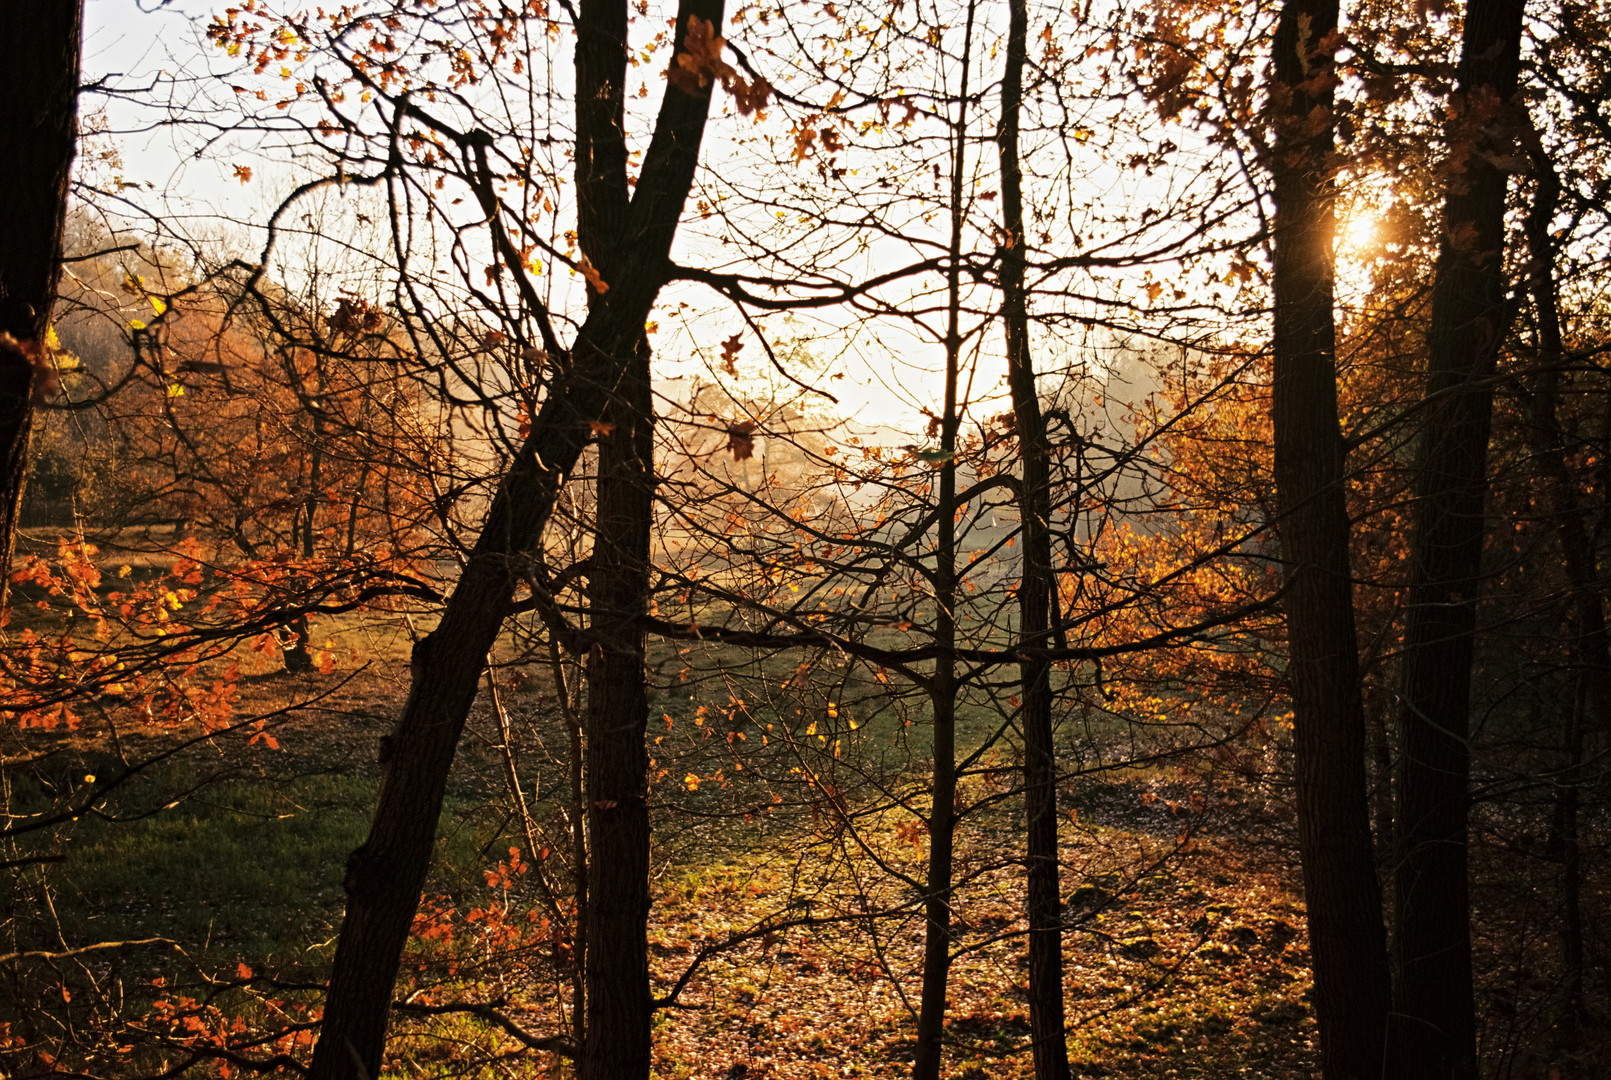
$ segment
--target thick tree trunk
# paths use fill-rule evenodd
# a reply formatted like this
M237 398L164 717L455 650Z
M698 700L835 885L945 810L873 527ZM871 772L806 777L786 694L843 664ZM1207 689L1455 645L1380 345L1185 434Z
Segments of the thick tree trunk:
M649 349L643 341L604 417L611 430L600 438L595 536L590 567L591 645L587 677L587 795L591 852L589 860L586 987L588 1026L580 1072L584 1080L643 1080L649 1075L651 1003L647 953L650 824L647 800L647 705L642 617L647 614L650 532L653 490Z
M1337 0L1286 0L1274 42L1275 216L1274 261L1274 463L1280 509L1279 534L1287 578L1288 674L1293 701L1298 821L1323 1075L1329 1080L1380 1078L1390 997L1389 970L1379 884L1372 852L1365 756L1365 726L1353 609L1343 445L1337 409L1333 299L1332 106L1331 57L1317 46L1337 26Z
M1019 640L1032 650L1047 648L1054 577L1051 562L1049 453L1030 349L1025 281L1025 233L1019 139L1024 70L1027 66L1028 13L1026 0L1010 0L998 143L1002 181L1003 219L1006 241L1002 250L1002 311L1007 369L1023 473L1018 501L1023 537L1023 569L1019 593ZM1029 995L1033 1062L1037 1080L1063 1080L1069 1076L1064 1007L1056 775L1052 719L1051 664L1028 651L1020 667L1021 720L1024 748Z
M1452 102L1451 143L1463 166L1452 172L1446 196L1428 336L1429 366L1419 457L1400 701L1399 858L1396 880L1396 983L1394 1052L1412 1077L1475 1077L1475 1022L1471 965L1467 852L1470 692L1476 607L1480 591L1486 463L1492 405L1491 380L1506 327L1504 260L1506 177L1491 161L1506 149L1494 135L1514 114L1523 6L1521 0L1472 0L1466 11L1458 91Z
M0 123L0 159L8 172L0 204L0 332L12 340L0 344L0 608L4 607L20 502L25 483L34 399L40 388L42 351L60 273L62 236L71 165L76 149L82 0L38 0L27 3L0 4L0 37L7 45L7 60L0 68L0 100L6 104Z
M415 646L412 687L395 731L383 744L381 785L369 836L349 860L345 884L348 901L311 1070L313 1080L371 1080L380 1074L393 983L429 866L447 776L486 658L502 624L527 551L537 547L566 473L573 467L641 342L644 322L669 272L669 250L694 173L710 101L708 89L694 95L668 86L632 202L610 224L618 231L607 246L635 254L611 269L608 295L596 299L571 351L569 371L553 389L532 423L532 430L495 495L459 582L445 605L439 627ZM721 4L710 0L683 0L679 8L674 48L681 51L690 14L720 25ZM600 117L581 109L578 120L594 143L624 138L622 116Z

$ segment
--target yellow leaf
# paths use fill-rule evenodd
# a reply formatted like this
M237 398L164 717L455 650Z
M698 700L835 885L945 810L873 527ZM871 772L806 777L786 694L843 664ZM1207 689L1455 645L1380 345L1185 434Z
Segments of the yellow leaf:
M161 298L154 296L148 297L157 316L163 315L167 309L167 305Z
M167 391L167 396L171 398L179 397L184 395L185 391L183 386L176 383L168 386Z
M142 330L148 326L144 321L137 319L130 319L130 327L135 330Z

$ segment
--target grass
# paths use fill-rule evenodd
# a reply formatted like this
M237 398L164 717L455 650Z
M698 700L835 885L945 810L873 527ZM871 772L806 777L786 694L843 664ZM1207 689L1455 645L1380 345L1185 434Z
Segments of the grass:
M57 908L73 939L161 936L184 942L202 942L221 955L237 955L251 962L294 962L329 937L341 907L341 875L345 857L364 838L374 782L351 772L308 776L285 782L264 779L227 781L175 807L124 824L91 819L79 824L58 889Z

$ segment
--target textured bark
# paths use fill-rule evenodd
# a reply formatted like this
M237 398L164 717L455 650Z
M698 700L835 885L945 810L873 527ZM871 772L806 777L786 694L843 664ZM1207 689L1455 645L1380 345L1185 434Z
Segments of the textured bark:
M653 494L650 379L647 343L643 341L604 417L613 430L600 438L595 539L591 557L589 595L593 633L588 664L587 753L587 808L591 849L588 867L587 984L588 1024L580 1073L584 1080L630 1080L649 1076L652 1007L647 954L650 825L647 801L647 717L643 617L648 610L650 527Z
M428 870L446 779L486 658L504 619L527 552L537 547L566 473L573 467L638 348L650 308L670 272L669 251L693 178L709 105L709 91L694 95L668 87L635 194L613 221L592 226L619 230L603 247L634 252L634 258L612 267L608 295L596 298L572 348L568 368L535 416L530 434L497 490L458 584L445 604L439 626L415 647L412 684L398 724L383 746L381 785L369 836L349 860L345 884L348 900L310 1075L315 1080L367 1080L380 1074L391 995L400 959ZM581 110L578 121L593 144L624 138L622 117ZM684 0L678 11L675 47L681 50L690 14L720 24L721 5L707 0Z
M1002 311L1007 369L1021 460L1021 486L1018 501L1023 538L1023 568L1019 592L1019 640L1032 649L1048 646L1053 579L1049 525L1051 502L1048 439L1036 389L1025 288L1025 233L1019 139L1024 71L1027 65L1027 0L1010 0L998 143L1002 181L1003 224L1007 239L1002 251ZM1056 776L1052 720L1051 666L1045 658L1027 653L1020 667L1021 720L1024 748L1029 995L1033 1063L1037 1080L1063 1080L1070 1075L1065 1034Z
M1274 274L1274 464L1280 510L1279 533L1287 581L1288 679L1293 699L1297 810L1323 1076L1330 1080L1364 1080L1381 1076L1390 996L1389 969L1379 884L1372 851L1365 755L1365 725L1353 608L1343 442L1337 411L1332 241L1335 223L1329 157L1333 148L1331 61L1316 46L1337 25L1337 0L1286 0L1274 44L1275 203Z
M1491 379L1506 326L1504 259L1506 177L1490 160L1504 149L1496 132L1514 119L1523 5L1521 0L1472 0L1466 11L1458 89L1452 102L1451 145L1464 160L1447 185L1428 336L1428 378L1419 451L1400 705L1399 858L1396 876L1395 999L1394 1053L1409 1075L1431 1079L1476 1076L1467 853L1470 688L1476 608L1480 591L1486 463L1492 407Z
M23 345L37 347L46 336L60 272L62 234L71 165L76 148L82 0L40 0L36 2L0 4L0 37L7 45L7 61L0 68L0 100L6 103L0 119L0 159L6 163L7 178L0 201L0 331ZM20 502L25 482L38 372L27 354L13 347L0 347L0 608L4 605Z

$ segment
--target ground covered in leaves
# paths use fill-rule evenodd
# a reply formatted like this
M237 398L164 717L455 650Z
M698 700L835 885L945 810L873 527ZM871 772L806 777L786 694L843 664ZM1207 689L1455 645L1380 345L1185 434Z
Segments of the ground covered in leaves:
M236 1074L243 1058L306 1057L318 1016L318 985L339 927L343 857L363 837L377 773L375 753L404 689L379 666L292 679L265 672L243 680L243 710L307 698L266 728L274 739L202 741L175 764L74 825L66 861L17 880L6 919L15 947L52 951L116 939L148 942L5 971L12 991L50 1004L9 1023L11 1075L150 1075L193 1062L198 1074ZM928 841L917 822L924 763L919 755L824 787L837 750L811 726L793 732L756 723L749 743L715 714L663 700L665 734L654 735L656 832L650 952L656 994L675 999L655 1019L654 1066L659 1080L906 1076L910 1072L924 928L917 901ZM1282 786L1176 764L1101 768L1067 778L1060 790L1067 1039L1075 1074L1090 1077L1310 1077L1316 1070L1308 961L1295 850ZM471 720L441 822L436 865L404 964L387 1072L401 1076L566 1077L566 1058L533 1042L566 1035L574 965L565 800L566 741L554 698L534 685L507 691L503 722L484 703ZM1010 760L965 779L947 1032L947 1075L964 1078L1030 1076L1020 804ZM1517 1015L1548 996L1548 972L1509 948L1523 940L1500 927L1478 927L1485 984L1510 979ZM87 742L52 749L63 775L112 766ZM129 754L162 745L161 733L127 733ZM865 760L895 760L897 744L864 744ZM1521 1046L1539 1021L1522 1016L1510 1036ZM511 793L510 775L520 775L525 805Z

